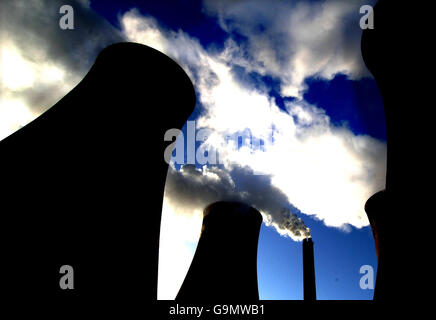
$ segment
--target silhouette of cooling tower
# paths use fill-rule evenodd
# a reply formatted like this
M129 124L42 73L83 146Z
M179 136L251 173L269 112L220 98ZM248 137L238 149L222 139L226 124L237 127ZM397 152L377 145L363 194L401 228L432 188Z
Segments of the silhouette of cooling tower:
M423 115L420 121L411 121L410 106L426 105L427 101L418 101L416 92L423 92L420 82L416 82L414 89L410 82L403 79L415 79L419 77L413 74L418 68L412 53L421 52L408 39L413 39L419 43L426 43L416 36L424 30L417 24L413 23L413 17L425 20L419 17L420 13L428 11L422 4L415 3L408 5L408 25L407 32L400 32L396 26L397 17L402 14L402 9L391 1L379 0L374 8L376 28L364 30L362 34L362 56L367 67L374 76L383 99L386 122L387 146L387 157L386 188L370 197L365 205L365 209L372 227L377 252L378 264L374 299L385 303L390 301L419 299L429 296L420 289L420 283L428 282L424 269L425 263L418 263L427 253L427 249L423 244L427 242L421 237L428 233L421 230L425 223L417 218L422 212L427 212L429 205L428 199L432 199L432 195L424 193L427 188L429 173L433 171L433 157L427 156L428 146L433 145L432 135L423 131L423 128L432 128L433 123L427 125L423 119L432 119L422 107ZM419 246L413 241L401 241L412 234L419 234ZM413 281L400 281L404 276L405 269L409 275L413 275ZM416 229L417 233L409 232Z
M376 286L374 294L374 299L378 299L381 293L383 296L388 289L385 285L384 279L386 271L386 268L393 268L396 266L390 265L390 260L385 260L385 258L389 252L389 247L396 247L391 244L395 241L389 238L389 236L386 230L389 229L391 216L387 214L388 210L387 203L387 195L385 189L375 194L368 199L365 205L365 209L371 226L374 238L376 250L378 265L376 282ZM396 252L391 249L391 253ZM386 252L387 247L388 251Z
M128 303L130 310L156 300L159 235L163 194L168 166L163 157L165 149L164 134L169 129L182 127L195 105L195 92L189 77L177 63L159 51L143 45L131 43L118 43L103 49L86 77L60 101L34 121L0 142L0 166L5 169L2 174L1 211L9 213L4 224L8 226L12 247L7 253L5 278L13 279L11 291L16 289L21 298L23 289L56 305L64 301L78 308L77 302L87 301L100 311L99 302L106 307L113 300L120 309ZM59 268L66 263L74 268L74 290L61 290L59 286ZM23 276L30 268L34 275L31 287Z
M259 232L262 220L261 214L253 208L238 202L217 202L210 205L205 209L201 236L192 263L176 299L180 301L192 301L196 302L213 301L246 301L259 300L257 278L257 252Z
M303 240L302 249L303 247L303 272L304 300L311 301L316 300L316 286L315 275L314 256L313 243L312 238L307 238Z

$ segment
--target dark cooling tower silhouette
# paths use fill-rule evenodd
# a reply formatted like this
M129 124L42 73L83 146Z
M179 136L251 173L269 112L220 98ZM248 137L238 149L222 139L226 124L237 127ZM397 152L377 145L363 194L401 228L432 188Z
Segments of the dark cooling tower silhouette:
M379 0L374 9L375 26L373 30L364 30L362 38L362 55L367 66L375 78L383 99L386 118L387 140L387 166L386 189L372 196L367 202L365 208L373 230L378 256L378 267L374 298L379 301L398 300L405 301L419 299L426 295L419 288L419 283L427 283L426 271L427 263L419 263L426 255L423 229L425 224L422 218L428 210L429 199L433 197L424 193L429 190L423 186L427 183L429 173L434 166L432 157L428 156L429 145L434 143L428 138L432 135L424 130L435 126L426 124L427 119L435 119L427 114L425 105L429 104L420 100L423 96L423 82L418 74L420 61L427 61L422 57L416 59L417 54L421 55L420 49L426 41L419 36L425 29L416 23L425 19L420 15L428 10L423 3L413 2L407 3L407 11L391 1ZM402 14L404 19L402 27L398 29L398 18ZM415 116L410 113L411 108L421 111L420 116ZM412 241L413 237L419 237L419 246Z
M254 301L259 299L257 280L257 249L259 233L262 220L261 214L256 210L244 204L236 202L216 202L207 207L204 211L204 217L201 235L196 252L189 270L181 288L175 300L186 302Z
M387 206L386 191L384 190L377 193L370 198L368 200L365 205L365 210L369 219L374 238L377 256L378 266L376 282L376 286L374 294L374 299L378 299L383 296L388 295L389 287L385 287L385 280L389 280L389 275L384 275L389 268L390 261L384 259L391 254L395 254L396 248L390 249L392 244L389 238L389 228L394 226L388 220L392 218L389 214L389 209Z
M50 302L54 304L68 300L90 302L95 309L101 301L106 307L110 301L117 301L112 307L119 307L128 303L131 309L138 301L143 308L145 302L156 299L158 246L162 200L167 168L164 158L164 133L171 128L181 128L193 110L195 103L195 93L190 79L178 64L163 54L146 46L130 43L119 43L108 47L101 52L87 75L76 87L54 106L35 120L0 143L2 178L1 207L3 221L8 230L9 243L2 243L8 257L1 262L6 268L14 289L20 294L20 300L26 293L36 298L59 298ZM59 270L62 265L71 265L74 270L74 290L61 290L59 286ZM81 307L75 302L74 308ZM24 277L30 273L32 278Z
M316 286L315 275L314 254L313 243L312 238L305 238L302 243L303 253L303 272L304 300L308 301L312 301L316 300Z

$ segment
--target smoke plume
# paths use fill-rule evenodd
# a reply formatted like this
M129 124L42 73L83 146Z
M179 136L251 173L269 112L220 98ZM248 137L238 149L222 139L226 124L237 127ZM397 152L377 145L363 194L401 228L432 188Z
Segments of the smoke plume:
M187 212L191 213L197 210L202 210L208 205L216 201L240 201L252 206L261 212L265 223L272 226L282 235L291 237L296 242L310 236L310 230L298 216L292 211L296 211L285 194L271 184L271 178L266 175L254 175L252 170L248 167L234 166L227 172L217 167L204 167L199 169L192 165L183 165L179 171L170 166L166 183L165 200L178 212Z

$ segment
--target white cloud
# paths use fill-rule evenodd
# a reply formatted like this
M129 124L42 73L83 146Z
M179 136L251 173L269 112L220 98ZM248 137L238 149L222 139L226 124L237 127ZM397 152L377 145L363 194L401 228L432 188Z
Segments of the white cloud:
M243 51L232 42L229 43L227 53L236 63L250 70L280 78L282 83L281 91L284 96L300 96L305 89L304 79L310 76L319 76L330 80L336 73L343 73L355 78L369 75L360 54L360 42L361 30L359 26L359 9L362 4L369 4L361 0L340 1L332 0L320 2L296 1L248 1L244 0L235 2L223 0L205 0L205 11L212 15L217 16L223 29L231 33L238 33L247 39Z
M32 60L24 58L19 49L12 41L3 40L1 44L1 54L0 58L1 70L1 75L0 79L2 88L0 102L0 140L14 132L34 119L43 111L52 105L60 98L68 92L79 80L79 75L73 75L67 76L67 71L63 65L57 65L48 60Z
M213 166L196 169L194 165L188 165L182 166L181 170L169 169L165 192L165 202L176 212L200 212L208 205L217 201L237 201L246 203L258 209L264 217L264 221L274 226L281 234L286 235L297 241L310 236L310 232L303 222L289 218L293 215L289 207L289 199L281 190L272 185L270 175L255 175L249 166L243 167L233 162L231 167L223 169ZM290 224L289 220L295 222Z
M1 63L2 67L1 72L1 77L3 84L5 88L13 91L29 87L33 85L35 81L35 71L34 73L35 66L30 63L24 59L16 49L12 46L7 46L3 45L1 49Z

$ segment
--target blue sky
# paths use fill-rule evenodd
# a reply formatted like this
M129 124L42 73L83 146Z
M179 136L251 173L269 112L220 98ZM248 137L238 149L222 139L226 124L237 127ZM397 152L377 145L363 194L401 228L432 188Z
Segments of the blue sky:
M360 52L359 8L363 1L241 1L236 4L226 1L117 1L81 0L73 3L77 14L93 18L79 20L82 24L73 32L60 36L49 31L41 40L50 43L48 47L61 50L63 45L75 43L75 52L61 55L51 52L27 57L24 53L32 43L20 41L20 26L11 24L11 31L1 45L28 77L25 81L5 82L6 94L0 109L8 118L19 107L27 111L5 123L0 120L0 134L9 133L38 115L61 97L83 77L101 47L122 39L144 43L162 51L180 63L191 78L197 91L198 105L189 120L195 121L196 133L203 129L212 131L206 142L208 156L214 149L225 161L217 166L208 164L206 169L196 160L197 172L170 170L165 199L162 228L161 277L161 297L169 299L174 296L195 249L201 223L201 209L207 202L232 197L237 190L248 194L246 200L262 212L269 225L263 224L260 235L258 258L258 276L261 299L302 299L302 261L300 235L283 227L281 208L286 208L301 219L310 231L314 241L318 299L372 299L373 291L359 289L360 267L366 265L377 266L374 242L363 208L366 198L384 187L386 152L386 138L382 100L374 80L364 66ZM274 143L263 150L230 149L220 144L223 138L237 132L249 132L252 137L263 137L273 131ZM44 1L40 3L33 2L35 15L31 22L41 27L32 30L51 30L36 14L52 7L55 20L57 2ZM41 88L32 88L32 80L47 67L56 76ZM45 101L36 100L36 93L49 92ZM200 196L188 188L177 188L180 184L204 191ZM188 129L186 125L182 130L186 139ZM42 36L35 31L35 42ZM261 194L267 194L266 199L258 200ZM194 179L200 173L202 180ZM90 33L95 37L87 40Z

